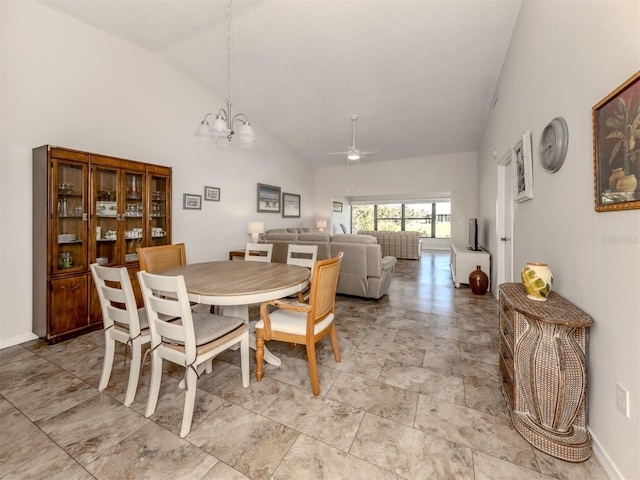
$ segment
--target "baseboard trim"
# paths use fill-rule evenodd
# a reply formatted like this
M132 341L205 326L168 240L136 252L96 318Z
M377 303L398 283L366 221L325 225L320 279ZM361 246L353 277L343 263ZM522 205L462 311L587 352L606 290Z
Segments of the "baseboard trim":
M625 480L614 464L612 463L610 458L602 447L600 443L597 438L589 428L592 442L592 452L601 465L607 476L611 480Z
M29 334L25 334L6 339L0 339L0 350L6 348L20 344L29 341L35 340L39 338L38 336L32 333L27 333Z

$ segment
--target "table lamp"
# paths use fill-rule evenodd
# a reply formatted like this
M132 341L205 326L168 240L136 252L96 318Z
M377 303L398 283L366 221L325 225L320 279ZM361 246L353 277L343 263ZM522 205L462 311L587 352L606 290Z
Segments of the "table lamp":
M264 223L262 222L257 221L253 221L248 224L248 231L252 236L252 241L253 243L257 243L259 239L259 234L264 233Z
M319 231L322 233L327 226L327 224L326 220L317 220L316 222L316 226Z

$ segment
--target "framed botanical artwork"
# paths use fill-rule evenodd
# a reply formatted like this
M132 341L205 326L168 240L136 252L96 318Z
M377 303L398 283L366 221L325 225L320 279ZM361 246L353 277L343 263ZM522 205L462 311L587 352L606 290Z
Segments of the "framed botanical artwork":
M531 141L531 135L528 129L522 136L520 140L512 150L512 164L514 167L514 201L521 202L533 198L533 173Z
M595 210L599 212L640 208L640 70L593 107L592 112Z
M300 217L301 195L283 192L282 195L282 217L298 218Z
M280 213L281 209L281 188L279 187L257 183L257 212L263 212Z
M201 210L202 195L183 193L183 209L188 209Z
M204 200L207 201L220 201L220 188L214 187L205 186L204 189Z
M343 203L341 202L335 202L334 200L332 211L335 212L342 212L343 210Z

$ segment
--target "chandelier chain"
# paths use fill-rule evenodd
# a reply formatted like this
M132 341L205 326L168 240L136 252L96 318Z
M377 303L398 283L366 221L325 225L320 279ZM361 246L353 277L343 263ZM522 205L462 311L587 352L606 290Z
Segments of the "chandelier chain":
M228 0L227 3L227 99L229 103L231 100L231 0Z

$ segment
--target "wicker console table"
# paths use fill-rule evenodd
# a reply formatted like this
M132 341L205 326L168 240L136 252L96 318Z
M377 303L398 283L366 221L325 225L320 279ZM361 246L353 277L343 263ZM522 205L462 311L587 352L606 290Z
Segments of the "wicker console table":
M500 369L503 381L502 386L515 428L533 446L548 454L566 461L582 462L591 456L591 438L586 428L587 412L587 375L586 364L588 348L588 328L593 322L591 317L562 297L552 292L547 301L541 302L528 299L521 283L506 283L499 286L500 308Z

